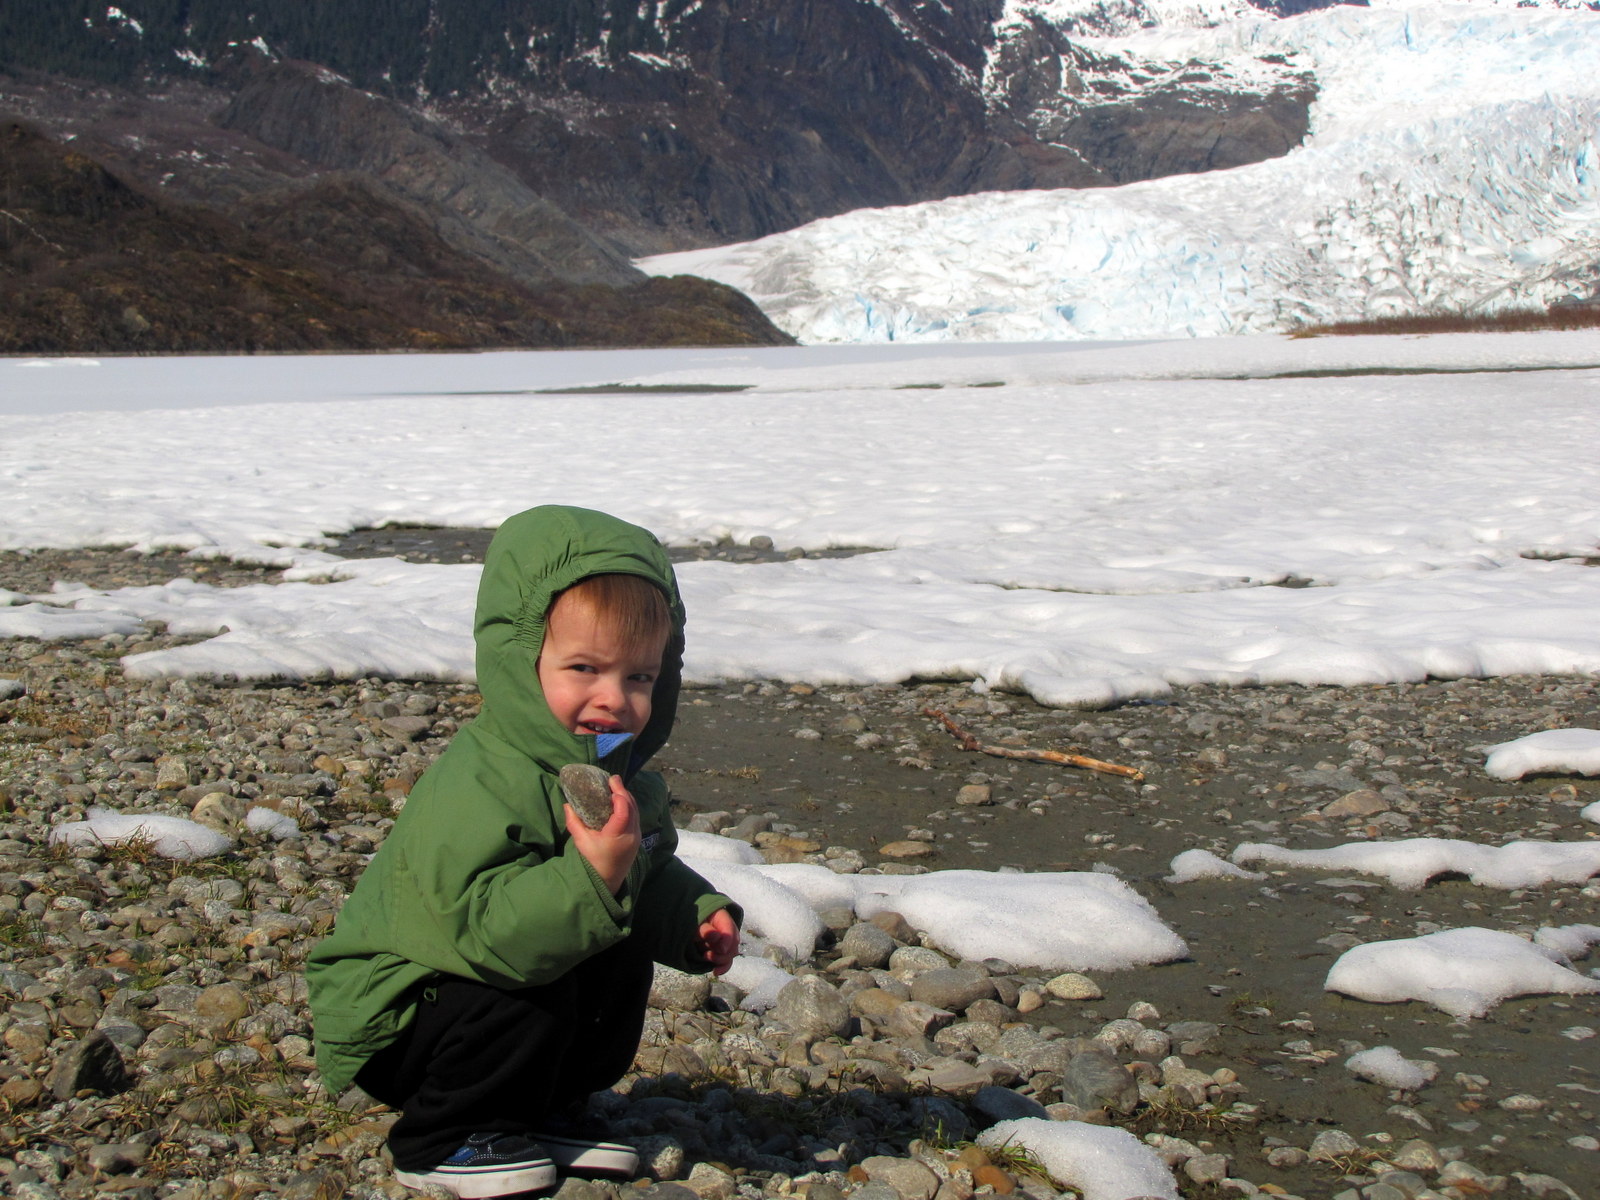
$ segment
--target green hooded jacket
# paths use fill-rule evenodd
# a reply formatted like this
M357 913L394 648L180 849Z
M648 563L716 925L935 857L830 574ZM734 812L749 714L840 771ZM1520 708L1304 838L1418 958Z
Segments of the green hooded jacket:
M655 960L684 971L705 971L707 963L689 958L700 925L719 908L739 909L677 858L667 789L659 774L638 769L667 741L675 716L681 678L684 612L668 556L649 532L592 510L546 506L515 515L500 527L489 548L478 595L474 632L482 710L417 783L395 824L340 913L335 928L309 955L306 974L314 1018L317 1061L327 1089L340 1094L371 1055L394 1040L413 1018L422 987L444 974L508 989L539 985L559 977L579 962L631 936L644 939ZM545 702L536 671L548 611L555 595L588 576L607 573L642 575L667 595L674 625L653 694L651 719L637 737L598 760L595 737L576 735L559 725ZM623 777L639 806L642 846L625 884L615 897L570 841L556 772L573 761L595 763Z

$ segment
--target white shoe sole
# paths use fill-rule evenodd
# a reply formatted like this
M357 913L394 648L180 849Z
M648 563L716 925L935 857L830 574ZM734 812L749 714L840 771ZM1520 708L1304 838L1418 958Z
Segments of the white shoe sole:
M437 1168L431 1171L419 1173L396 1171L395 1179L404 1186L419 1190L431 1186L441 1187L463 1200L485 1200L551 1188L559 1181L554 1161L546 1160L515 1169L508 1169L503 1166L487 1166L476 1168Z
M533 1136L545 1150L560 1172L579 1175L599 1175L632 1179L638 1174L639 1156L635 1148L624 1144L535 1132Z

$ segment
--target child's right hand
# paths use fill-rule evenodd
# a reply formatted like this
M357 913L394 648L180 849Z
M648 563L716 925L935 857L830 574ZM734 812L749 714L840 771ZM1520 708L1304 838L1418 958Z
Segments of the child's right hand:
M638 810L634 799L624 786L620 777L613 774L610 778L613 806L611 818L598 830L590 829L569 805L564 806L567 829L579 851L600 876L614 896L620 891L638 854L641 838Z

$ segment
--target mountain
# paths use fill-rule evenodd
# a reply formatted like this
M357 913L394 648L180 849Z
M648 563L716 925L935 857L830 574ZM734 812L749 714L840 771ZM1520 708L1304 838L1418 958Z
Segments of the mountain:
M525 0L347 0L334 4L261 5L237 0L65 0L0 6L0 113L96 164L155 205L147 220L207 214L323 275L358 308L405 310L419 340L592 344L610 337L770 339L781 336L726 288L674 283L675 313L629 261L639 256L755 243L768 249L665 260L760 294L764 305L802 337L1115 335L1116 331L1254 329L1341 308L1318 293L1334 285L1282 257L1344 219L1315 205L1324 173L1347 189L1401 188L1409 159L1389 147L1418 85L1403 69L1363 86L1364 22L1429 28L1449 0L1375 0L1373 9L1336 0ZM1298 165L1359 133L1334 134L1346 110L1372 113L1376 177L1362 171L1357 147L1321 173ZM1452 84L1440 72L1448 53L1427 58L1422 115L1465 120L1468 106L1432 111L1437 95L1490 96L1470 70ZM1363 293L1421 304L1455 298L1394 270L1402 282ZM897 267L926 260L920 235L900 223L925 222L943 265L890 285ZM1474 0L1484 23L1530 19L1517 0ZM1586 0L1545 0L1539 19L1587 21ZM1198 180L1268 178L1236 220L1233 185ZM1536 102L1523 84L1547 69L1535 56L1506 98ZM1164 274L1173 255L1194 280L1195 296ZM1444 167L1429 177L1447 204L1458 200ZM993 215L1023 234L989 242ZM1488 37L1462 16L1461 46ZM10 295L33 286L9 263ZM412 318L438 304L438 320L423 330ZM857 246L833 259L812 242ZM1275 280L1282 294L1263 300L1257 279ZM1013 247L1003 270L989 251Z
M787 341L743 296L701 279L624 278L612 283L521 285L453 249L430 228L430 217L364 176L328 177L282 194L259 192L237 211L243 224L212 210L185 205L126 182L94 160L14 121L0 128L0 353L59 353L428 349L605 345L776 344Z
M1490 313L1560 304L1600 304L1600 78L1593 69L1600 28L1596 5L1390 0L1279 19L1230 0L1132 2L1127 21L1112 21L1112 5L1071 0L1040 0L1017 8L1073 39L1078 53L1118 61L1207 63L1213 78L1263 62L1301 71L1315 93L1305 141L1278 158L1225 170L1148 180L1110 188L997 193L847 214L752 242L646 260L646 269L704 274L749 293L784 328L804 341L1003 340L1164 337L1282 331L1312 324L1414 313ZM1092 17L1099 34L1083 36L1082 23Z
M981 191L1110 184L1254 162L1282 154L1302 140L1313 89L1296 66L1233 53L1226 63L1151 61L1079 49L1075 33L1150 18L1151 0L962 0L741 0L343 0L339 5L259 5L237 0L127 0L115 8L82 0L0 7L0 68L17 80L77 78L124 92L129 106L191 84L212 93L200 106L258 145L238 144L260 166L269 150L303 159L310 170L371 170L371 148L326 128L329 121L352 127L387 102L413 122L412 135L449 147L463 176L493 165L573 220L635 254L718 244L755 237L865 206L900 204ZM133 154L151 178L194 174L195 162L181 154ZM1336 0L1259 0L1275 12L1325 5ZM70 105L58 102L26 117L71 121ZM1065 4L1079 19L1059 24L1040 15Z

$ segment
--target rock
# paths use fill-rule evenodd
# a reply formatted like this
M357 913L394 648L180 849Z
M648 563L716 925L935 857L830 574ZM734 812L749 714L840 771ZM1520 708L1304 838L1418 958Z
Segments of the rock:
M972 1171L974 1185L981 1187L987 1187L999 1195L1011 1195L1016 1189L1016 1180L1007 1172L992 1162L978 1167Z
M992 788L985 784L968 784L959 789L956 798L956 804L963 806L987 806L993 804Z
M881 857L896 861L913 860L937 855L938 849L930 842L911 840L898 840L879 846L878 853Z
M1321 813L1327 818L1339 818L1369 816L1388 811L1391 806L1378 792L1370 789L1359 789L1345 794L1321 809Z
M1186 1055L1200 1054L1209 1050L1220 1032L1219 1026L1211 1022L1193 1021L1178 1021L1167 1025L1166 1030L1179 1054Z
M995 989L985 972L963 968L948 967L919 972L911 981L912 1000L957 1013L963 1012L975 1001L994 997Z
M898 976L905 977L925 971L950 967L949 961L941 954L930 948L914 945L898 947L892 954L888 964L890 971Z
M880 911L869 918L869 922L888 933L898 943L908 943L915 940L916 932L900 913L889 911Z
M1431 1143L1421 1139L1412 1139L1403 1144L1396 1153L1388 1156L1388 1160L1394 1165L1410 1171L1433 1174L1441 1170L1445 1164L1445 1159Z
M1553 1197L1557 1200L1583 1200L1577 1193L1563 1181L1547 1174L1517 1172L1512 1175L1524 1189L1537 1200Z
M853 958L859 966L869 969L881 968L888 963L897 946L896 940L880 927L869 922L863 922L851 926L840 940L838 948L841 954Z
M1314 1138L1308 1151L1309 1157L1317 1161L1331 1161L1357 1154L1361 1149L1360 1143L1348 1134L1340 1130L1328 1130L1320 1133Z
M0 1087L0 1100L12 1109L24 1108L35 1104L44 1093L44 1088L39 1080L30 1076L19 1076L6 1080Z
M630 1193L637 1200L694 1200L696 1194L684 1185L672 1182L660 1182ZM574 1180L570 1182L587 1184L587 1191L575 1189L571 1194L574 1200L607 1200L616 1194L613 1190L591 1181Z
M1374 1186L1381 1186L1393 1189L1400 1200L1410 1200L1427 1187L1427 1182L1422 1176L1408 1171L1391 1171L1382 1171L1378 1176Z
M710 974L690 974L656 963L648 1002L651 1006L679 1012L703 1011L710 997L713 978Z
M147 1160L150 1150L148 1145L137 1143L117 1143L90 1146L85 1153L86 1161L92 1170L103 1175L122 1174L138 1170Z
M866 988L850 994L849 1001L852 1011L858 1015L880 1021L888 1018L901 1005L906 1002L903 997L881 988Z
M737 1189L737 1181L733 1175L719 1166L704 1162L698 1162L691 1169L686 1181L687 1187L703 1200L731 1200Z
M935 1132L945 1141L954 1143L968 1140L975 1130L964 1109L944 1097L935 1095L918 1095L910 1098L908 1112L920 1128Z
M838 989L818 975L804 975L796 978L782 987L770 1016L796 1032L819 1037L827 1037L842 1033L848 1028L851 1020L850 1006Z
M1490 1175L1466 1162L1457 1160L1446 1163L1439 1173L1435 1182L1438 1188L1454 1187L1473 1195L1482 1195L1502 1190L1504 1183L1503 1177Z
M657 1180L662 1181L680 1178L685 1167L686 1155L683 1145L675 1138L665 1135L653 1135L635 1139L631 1142L639 1152L642 1172ZM687 1200L695 1195L687 1189L678 1187L673 1192L682 1194Z
M562 767L559 773L559 782L564 798L585 825L592 829L601 829L610 819L614 810L608 772L593 764L573 763Z
M1073 1001L1090 1001L1102 998L1103 992L1091 979L1079 973L1067 972L1051 978L1045 985L1049 994L1059 999Z
M179 791L190 786L191 782L190 768L186 760L176 756L168 756L157 761L156 787L157 791Z
M1548 1107L1548 1102L1540 1098L1529 1094L1521 1093L1506 1097L1497 1102L1499 1107L1507 1111L1522 1113L1532 1113L1541 1111Z
M889 1014L886 1023L886 1028L894 1037L915 1039L929 1038L956 1022L956 1014L940 1009L919 1001L905 1001L897 1005Z
M1000 1026L1016 1022L1020 1016L1017 1010L1009 1007L995 999L980 998L967 1006L965 1014L969 1020Z
M350 1181L343 1171L333 1168L315 1168L303 1171L291 1178L280 1193L281 1200L339 1200L347 1194Z
M412 742L422 739L431 731L433 723L429 718L418 715L402 715L381 720L379 724L381 731L403 742Z
M994 1080L990 1073L957 1059L942 1058L935 1060L916 1070L908 1077L910 1081L923 1084L935 1091L955 1095L973 1095L983 1088L993 1085Z
M928 1167L912 1159L886 1156L871 1156L861 1161L859 1168L869 1181L889 1185L901 1200L932 1200L941 1181Z
M1209 1087L1215 1082L1209 1073L1182 1066L1164 1067L1162 1074L1162 1089L1170 1094L1174 1100L1184 1107L1195 1108L1206 1102Z
M111 1096L132 1087L133 1080L116 1046L101 1033L91 1033L88 1037L73 1043L64 1053L49 1077L49 1089L57 1100L69 1100L83 1090Z
M1071 1058L1061 1080L1060 1089L1063 1100L1086 1110L1104 1108L1121 1113L1130 1112L1138 1104L1139 1094L1137 1084L1130 1072L1118 1062L1114 1055L1100 1048L1088 1047Z
M206 794L191 808L191 816L195 821L223 832L233 833L243 818L246 808L245 803L223 791L214 791Z
M1187 1160L1182 1168L1189 1179L1198 1184L1217 1184L1227 1177L1229 1161L1225 1155L1211 1153L1198 1155Z
M1026 1118L1049 1119L1046 1109L1036 1100L1008 1088L989 1086L980 1089L973 1098L973 1106L994 1122Z
M1135 1057L1151 1061L1157 1061L1167 1056L1171 1050L1172 1040L1170 1034L1162 1030L1142 1029L1134 1035L1129 1044L1129 1050Z
M213 1034L223 1031L248 1015L250 1008L249 999L237 985L229 983L214 986L201 991L194 1003L194 1013L199 1024Z

